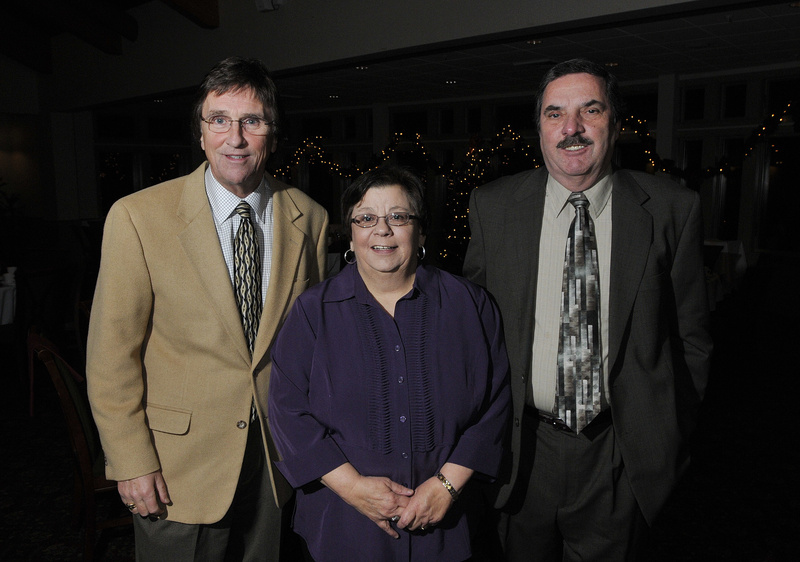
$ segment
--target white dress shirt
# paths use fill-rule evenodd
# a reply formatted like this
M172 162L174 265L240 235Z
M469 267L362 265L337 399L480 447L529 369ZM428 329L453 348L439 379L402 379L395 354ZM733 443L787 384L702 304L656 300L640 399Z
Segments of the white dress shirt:
M265 176L258 188L245 198L241 199L221 185L214 177L209 166L205 174L205 187L224 258L228 269L231 282L233 287L234 239L242 218L234 210L242 200L246 201L252 209L251 218L258 241L260 251L262 271L262 279L261 288L263 305L269 284L270 276L273 216L273 202L272 193Z

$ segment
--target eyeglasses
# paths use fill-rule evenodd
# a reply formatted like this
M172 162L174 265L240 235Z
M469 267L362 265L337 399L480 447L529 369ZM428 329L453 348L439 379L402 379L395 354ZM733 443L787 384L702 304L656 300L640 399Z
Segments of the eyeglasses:
M225 133L230 130L234 122L239 123L243 131L255 135L266 135L270 127L276 124L276 120L270 121L257 117L247 117L240 119L234 119L224 116L213 116L206 119L201 120L208 124L210 132L219 133Z
M379 216L372 214L363 214L357 215L351 219L352 223L362 228L371 228L378 224L378 219L384 218L389 226L403 226L408 224L411 219L417 219L420 217L404 212L397 212L383 216Z

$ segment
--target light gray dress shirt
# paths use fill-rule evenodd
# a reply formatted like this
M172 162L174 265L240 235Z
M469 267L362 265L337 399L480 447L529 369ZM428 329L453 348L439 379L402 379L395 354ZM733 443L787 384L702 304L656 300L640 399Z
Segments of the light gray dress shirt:
M552 415L555 402L557 378L557 361L561 315L561 295L566 243L570 226L575 216L575 208L567 202L571 192L549 175L547 185L540 243L532 364L531 368L532 384L532 396L528 396L527 402L545 413ZM605 396L608 401L608 354L607 350L609 307L609 290L612 222L611 217L612 199L611 195L612 177L610 169L596 184L584 192L589 202L589 212L595 227L600 275L600 334Z

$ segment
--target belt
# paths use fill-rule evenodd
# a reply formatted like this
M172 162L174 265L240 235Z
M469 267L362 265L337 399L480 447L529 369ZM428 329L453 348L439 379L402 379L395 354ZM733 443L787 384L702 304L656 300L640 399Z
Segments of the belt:
M562 419L544 413L535 408L526 405L524 411L527 416L537 419L540 424L544 424L560 431L568 432L574 435L576 434ZM591 440L592 440L604 430L612 425L611 409L607 409L602 411L596 416L592 420L582 431L581 433Z

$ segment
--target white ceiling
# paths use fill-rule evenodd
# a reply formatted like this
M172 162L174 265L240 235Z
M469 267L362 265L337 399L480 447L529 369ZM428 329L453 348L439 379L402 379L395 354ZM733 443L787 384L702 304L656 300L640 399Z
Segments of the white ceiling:
M586 57L601 63L616 63L611 69L623 83L656 82L658 75L675 74L682 76L723 74L752 68L784 69L797 75L800 69L800 2L768 3L760 2L757 6L678 18L653 19L617 27L608 27L571 33L563 32L479 45L464 45L457 48L353 62L334 68L275 73L276 82L288 109L294 111L360 106L381 103L397 104L411 102L503 95L532 92L545 70L557 62L576 57Z

